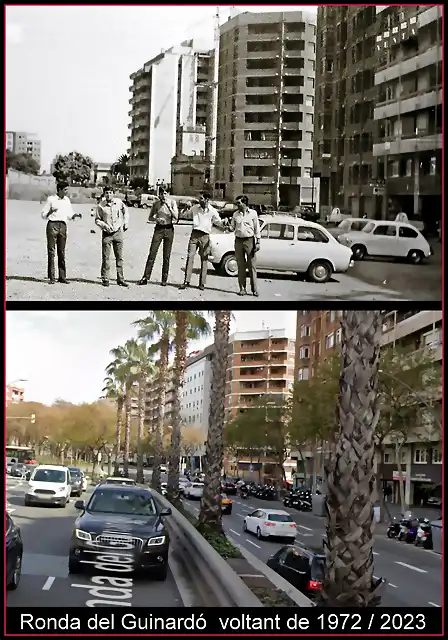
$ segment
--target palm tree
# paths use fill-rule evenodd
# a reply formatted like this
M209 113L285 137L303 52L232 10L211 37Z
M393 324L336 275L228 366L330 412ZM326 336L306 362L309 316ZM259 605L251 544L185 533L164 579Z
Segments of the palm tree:
M187 356L188 340L196 340L211 334L210 326L201 312L189 311L176 311L175 316L176 323L174 341L175 355L174 359L173 382L175 391L173 405L173 420L171 434L171 441L169 457L168 482L167 492L169 501L174 500L179 488L179 469L181 450L181 429L182 425L181 410L181 394L184 380Z
M373 509L375 497L374 452L374 432L379 416L377 409L379 359L382 328L382 311L344 311L341 322L342 332L342 353L337 418L339 422L339 431L326 468L327 478L327 529L326 548L327 570L322 593L322 603L328 606L349 607L365 607L379 605L378 587L373 588Z
M122 177L125 185L127 184L127 182L130 170L129 167L129 156L126 154L122 154L112 166L112 171L113 175L118 175Z
M103 389L104 397L115 400L117 407L116 432L114 458L114 473L117 474L119 466L119 458L121 450L122 427L123 419L123 411L125 399L125 388L123 382L120 378L120 372L118 367L111 370L109 364L108 369L110 375L104 379L105 385Z
M226 374L230 326L232 315L230 311L215 311L214 345L215 352L212 362L212 374L211 397L208 432L206 447L206 463L204 488L199 517L200 529L222 534L221 509L221 477L223 462L223 432L225 413Z
M151 349L147 347L145 342L135 342L132 351L134 359L134 365L137 371L139 392L138 397L138 419L137 442L137 471L136 480L139 484L144 482L143 462L144 419L145 421L145 409L146 387L148 378L153 377L155 369L155 365L153 361L154 355Z
M173 345L175 318L175 312L167 311L152 311L148 317L136 321L132 324L139 327L138 337L144 340L152 342L151 353L159 353L158 362L159 404L159 414L157 422L155 437L155 450L154 463L151 483L151 487L156 490L160 490L161 480L161 475L160 466L162 461L163 451L163 433L164 425L166 392L168 381L168 374L169 356Z

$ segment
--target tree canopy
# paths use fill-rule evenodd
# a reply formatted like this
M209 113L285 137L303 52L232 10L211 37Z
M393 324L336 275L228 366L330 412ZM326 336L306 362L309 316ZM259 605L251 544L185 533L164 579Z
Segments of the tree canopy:
M36 160L28 153L21 153L17 154L7 149L6 154L6 172L10 169L20 172L28 174L37 175L39 174L40 167Z
M65 155L58 155L54 163L54 167L53 176L59 181L64 180L68 181L70 185L77 185L86 186L90 181L91 171L94 165L93 161L90 157L82 155L81 153L75 151Z

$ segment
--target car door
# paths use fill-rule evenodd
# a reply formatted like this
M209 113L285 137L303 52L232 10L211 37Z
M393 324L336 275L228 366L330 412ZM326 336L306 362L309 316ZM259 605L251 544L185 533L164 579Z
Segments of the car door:
M378 223L369 236L367 242L367 250L370 255L375 256L389 257L397 255L398 247L398 243L397 224Z
M307 271L311 263L316 259L328 257L330 242L329 238L320 229L298 224L296 230L297 236L296 249L294 255L294 267L290 270L301 272ZM339 250L339 245L333 245Z
M421 249L421 243L419 239L419 234L418 230L413 228L410 226L398 225L398 235L397 252L397 256L405 258L411 250Z
M281 576L289 582L289 569L285 564L287 556L292 552L291 548L285 547L276 553L272 559L268 564Z
M296 588L303 593L309 580L310 566L310 562L309 555L298 549L292 547L285 560L285 578Z
M293 224L278 223L270 222L263 227L261 234L260 250L257 254L257 266L262 269L281 270L279 271L293 270L295 250L295 230Z
M251 532L255 532L256 530L256 526L258 525L254 524L258 521L258 514L260 514L260 510L255 510L255 511L251 513L246 516L246 526L248 531Z

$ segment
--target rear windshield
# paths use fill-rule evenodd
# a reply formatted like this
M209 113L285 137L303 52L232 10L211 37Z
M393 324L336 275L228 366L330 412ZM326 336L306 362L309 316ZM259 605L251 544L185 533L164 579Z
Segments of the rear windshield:
M317 581L321 581L324 579L325 571L325 557L315 557L312 563L312 567L311 571L312 575L312 579Z
M278 514L272 514L268 515L268 521L281 522L293 522L293 520L290 515L284 514L286 515Z

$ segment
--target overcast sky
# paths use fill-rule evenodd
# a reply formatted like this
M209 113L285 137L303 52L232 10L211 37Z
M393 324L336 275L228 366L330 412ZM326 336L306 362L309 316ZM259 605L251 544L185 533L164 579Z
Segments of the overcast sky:
M92 312L38 311L7 311L6 316L6 377L9 384L15 383L25 388L26 400L49 404L59 398L75 403L95 401L101 394L105 375L104 369L111 360L109 351L129 339L136 336L136 330L130 323L145 316L145 312L117 311ZM231 331L245 331L256 330L264 328L277 329L286 329L291 338L295 338L296 312L265 312L239 311L234 313ZM203 348L212 342L213 338L190 344L189 351ZM19 378L27 381L18 383Z
M114 162L127 148L130 74L156 55L188 38L196 37L201 47L213 48L213 29L216 6L95 6L7 6L6 11L6 115L7 130L33 132L42 142L42 169L49 170L51 161L57 153L66 153L75 150L90 156L97 162ZM293 10L291 6L253 6L238 6L239 11L270 11ZM231 7L220 7L221 23L227 20ZM318 8L314 6L296 6L295 10L303 10L315 14Z

